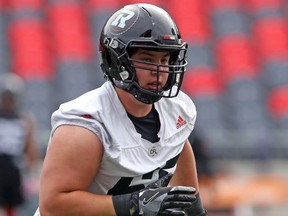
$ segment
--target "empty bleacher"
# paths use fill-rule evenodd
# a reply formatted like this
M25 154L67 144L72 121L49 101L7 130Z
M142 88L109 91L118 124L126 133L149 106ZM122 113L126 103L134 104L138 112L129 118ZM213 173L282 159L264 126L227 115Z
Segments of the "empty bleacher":
M50 81L54 71L52 67L51 57L49 47L49 43L44 15L44 2L39 0L29 0L17 1L13 0L11 1L7 1L6 8L7 13L9 16L9 24L6 32L9 36L8 44L9 44L11 66L9 70L11 73L15 73L22 77L25 83L25 90L23 93L23 107L34 114L37 120L37 126L42 130L47 128L47 124L50 120L49 116L54 107L52 105L53 98L51 92L52 87Z
M50 43L53 55L54 67L57 72L54 77L55 92L56 100L58 103L72 99L89 90L94 87L94 81L96 84L96 76L92 68L92 63L96 58L96 53L92 44L92 37L89 26L88 15L86 12L86 6L80 1L53 1L46 8L47 14L46 12L47 17L46 22L49 27Z
M211 0L207 1L197 0L186 0L181 3L171 0L166 2L155 0L145 2L156 4L167 9L176 21L181 32L183 39L189 43L187 55L189 63L183 88L192 98L198 106L199 116L199 127L211 118L219 118L218 124L212 124L215 130L236 129L240 134L243 128L273 128L275 121L270 115L270 111L267 107L272 93L288 83L288 47L287 2L282 0ZM86 91L99 86L104 82L103 76L100 71L98 59L98 46L101 29L108 17L118 8L126 4L137 3L131 0L122 1L114 0L65 0L61 1L49 0L16 0L6 1L2 0L0 4L0 29L2 33L0 37L0 73L9 72L19 74L28 84L26 108L36 113L40 110L47 110L38 117L42 128L49 127L49 113L61 103L81 94ZM210 103L222 110L218 116L211 116L211 110L205 108L205 103ZM210 97L203 93L204 89L211 92L215 91ZM43 99L49 102L50 109L43 105ZM221 92L218 87L216 83L221 83ZM207 145L218 146L213 142ZM42 92L38 97L35 92ZM202 131L204 136L209 134ZM202 86L200 89L194 85Z

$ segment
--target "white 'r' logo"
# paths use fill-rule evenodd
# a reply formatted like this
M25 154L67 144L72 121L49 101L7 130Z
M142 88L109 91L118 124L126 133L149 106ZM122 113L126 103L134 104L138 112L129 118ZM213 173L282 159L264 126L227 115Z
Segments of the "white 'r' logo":
M118 26L120 28L124 28L125 26L126 21L127 21L132 18L135 14L134 12L129 10L123 9L124 15L123 13L119 14L115 20L111 23L111 25L116 26Z

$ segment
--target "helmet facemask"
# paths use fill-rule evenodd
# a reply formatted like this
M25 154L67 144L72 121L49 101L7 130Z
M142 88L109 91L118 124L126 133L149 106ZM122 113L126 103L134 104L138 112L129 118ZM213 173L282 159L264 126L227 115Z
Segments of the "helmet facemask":
M150 73L154 71L156 78L157 81L155 90L149 90L144 88L140 86L135 75L134 86L136 88L135 92L141 93L142 99L144 96L147 101L146 103L153 103L157 101L163 97L168 98L176 97L178 95L182 82L184 73L186 70L187 61L185 59L186 51L186 47L184 44L183 47L179 49L175 50L171 50L166 47L161 46L160 48L157 46L152 48L147 46L143 47L138 47L145 50L158 51L170 51L170 57L169 64L160 64L148 62L143 61L134 59L130 57L128 59L132 66L135 74L137 69L145 70ZM160 73L164 73L168 74L168 79L164 86L160 89L159 80ZM137 66L136 62L137 63L141 63L141 66ZM136 98L139 99L139 95L136 95Z
M163 97L168 98L176 97L178 94L181 87L184 74L186 70L187 63L186 58L187 44L185 42L180 46L174 47L161 45L153 41L147 42L131 41L128 45L124 46L121 54L116 50L120 51L122 49L113 49L109 48L108 51L110 56L113 55L118 57L110 59L115 59L110 62L111 67L109 68L115 68L116 63L118 69L115 71L119 76L108 77L116 87L123 89L128 92L132 94L138 100L144 103L150 104L155 102L159 100ZM147 70L147 72L155 71L158 83L160 73L169 73L168 79L164 87L160 89L158 84L155 85L158 87L154 90L146 89L140 86L136 74L137 69ZM170 59L168 65L164 64L157 64L134 59L131 56L139 49L155 51L166 51L170 52ZM141 66L137 66L137 63L141 63ZM108 57L106 61L110 61ZM118 41L117 44L121 44ZM115 64L113 67L111 64ZM111 74L111 71L108 73ZM115 44L115 40L113 43Z

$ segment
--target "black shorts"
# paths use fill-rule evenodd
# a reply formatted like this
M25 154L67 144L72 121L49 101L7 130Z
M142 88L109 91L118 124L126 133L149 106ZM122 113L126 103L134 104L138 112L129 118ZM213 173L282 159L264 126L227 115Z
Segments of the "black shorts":
M0 155L0 206L10 207L14 207L19 205L23 203L24 199L23 197L22 184L21 174L19 169L15 164L10 156L4 155Z

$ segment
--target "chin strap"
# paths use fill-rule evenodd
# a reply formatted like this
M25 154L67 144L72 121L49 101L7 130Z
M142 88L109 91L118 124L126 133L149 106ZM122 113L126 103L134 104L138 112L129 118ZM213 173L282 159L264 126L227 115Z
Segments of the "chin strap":
M132 87L128 92L130 92L134 97L136 99L142 102L143 103L148 104L152 104L160 100L161 98L161 96L158 96L154 95L156 96L143 92L142 92L138 89L136 87Z

